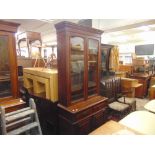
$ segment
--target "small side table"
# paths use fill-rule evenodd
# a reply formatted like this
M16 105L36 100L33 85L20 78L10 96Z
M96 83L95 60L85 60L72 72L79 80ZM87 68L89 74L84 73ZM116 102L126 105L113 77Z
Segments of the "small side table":
M153 113L155 113L155 99L150 101L144 106L145 109Z

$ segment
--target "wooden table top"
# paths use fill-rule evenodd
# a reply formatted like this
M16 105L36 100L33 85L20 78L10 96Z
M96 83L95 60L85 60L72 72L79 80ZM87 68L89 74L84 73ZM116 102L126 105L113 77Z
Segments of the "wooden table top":
M138 131L143 134L148 135L155 135L155 114L148 111L144 111L145 110L141 111L136 111L132 112L125 117L119 121L119 123L125 126L133 129L134 130Z
M145 104L144 108L149 111L155 113L155 99L152 100Z
M26 103L19 98L18 99L14 99L6 101L2 101L0 104L0 106L4 106L5 108L17 105L21 105Z
M95 130L88 135L140 135L142 134L138 132L123 125L115 121L111 120L107 122Z

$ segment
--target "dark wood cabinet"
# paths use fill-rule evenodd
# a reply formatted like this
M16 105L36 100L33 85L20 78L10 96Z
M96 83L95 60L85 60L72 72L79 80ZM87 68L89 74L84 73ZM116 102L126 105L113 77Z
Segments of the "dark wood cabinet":
M18 78L17 61L16 55L15 40L15 34L19 25L19 24L2 21L0 21L0 102L6 100L7 100L18 97Z
M99 86L101 66L101 37L102 31L68 22L62 22L55 25L57 33L58 62L58 88L59 102L58 106L59 114L59 128L60 134L88 134L95 127L97 127L104 122L104 113L107 105L106 98L99 96Z
M107 103L107 98L99 96L97 96L84 101L80 102L72 106L68 107L66 107L60 104L58 104L59 116L59 128L60 134L87 134L98 127L102 124L107 121L107 107L108 101Z

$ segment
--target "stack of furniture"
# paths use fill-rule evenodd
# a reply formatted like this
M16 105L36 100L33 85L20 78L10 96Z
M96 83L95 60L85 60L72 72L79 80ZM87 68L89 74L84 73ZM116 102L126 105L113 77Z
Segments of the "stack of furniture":
M100 67L99 69L100 64L101 52L100 53L101 37L102 31L95 29L67 22L62 22L55 25L57 33L58 57L58 87L59 102L58 106L59 128L60 134L87 134L102 124L107 120L107 98L99 95Z
M142 86L144 86L140 83L139 82L137 79L125 78L121 78L121 83L122 89L123 91L127 91L130 90L130 93L127 94L128 97L135 97L135 91L137 88L141 88L139 90L143 91L142 90Z
M57 69L51 69L36 67L38 68L24 68L24 87L27 88L29 93L35 95L35 96L39 96L43 98L45 98L54 102L58 101L58 74Z
M133 65L127 65L119 64L119 71L121 72L125 72L127 77L133 73Z
M135 57L137 58L133 58L132 62L133 66L133 71L134 73L138 72L149 73L149 69L148 71L149 67L149 66L145 61L143 57Z

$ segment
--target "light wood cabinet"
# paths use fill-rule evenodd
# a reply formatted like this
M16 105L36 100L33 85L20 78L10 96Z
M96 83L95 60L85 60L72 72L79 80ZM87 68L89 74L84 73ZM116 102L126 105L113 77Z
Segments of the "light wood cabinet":
M45 98L54 102L58 101L58 74L57 69L51 69L36 67L38 68L24 68L24 87L28 89L29 93L40 97Z
M146 73L135 73L131 75L130 78L137 79L139 82L140 83L143 85L141 89L140 87L135 90L135 97L137 97L142 98L147 96L148 92L148 86L150 78L150 77L151 76Z
M125 78L121 78L121 83L122 91L132 91L126 95L129 97L135 97L135 90L137 89L142 90L143 85L140 83L139 82L137 79Z

